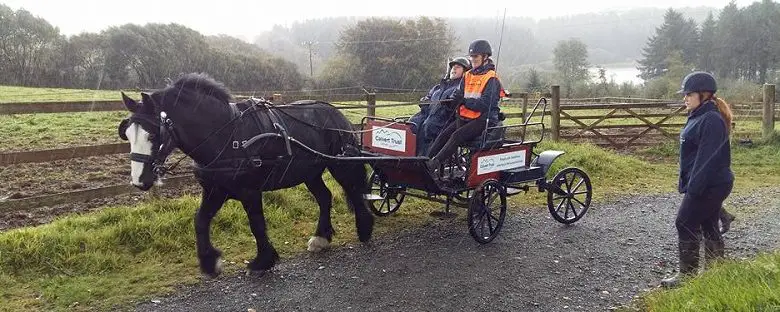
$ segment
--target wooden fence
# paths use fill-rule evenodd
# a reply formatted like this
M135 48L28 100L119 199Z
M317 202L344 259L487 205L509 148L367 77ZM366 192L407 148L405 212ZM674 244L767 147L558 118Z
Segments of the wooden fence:
M536 101L539 95L549 99L549 118L546 118L552 140L586 141L601 145L619 148L642 145L653 145L665 140L676 140L680 128L684 125L685 109L681 102L652 99L622 98L609 97L584 99L560 99L560 87L553 86L550 93L533 95L519 93L501 106L520 107L520 112L506 114L509 119L523 118L528 115L529 101ZM335 103L342 102L364 102L366 105L346 105L342 109L365 109L368 116L376 115L376 108L407 106L416 106L419 99L426 92L343 94L317 94L300 92L287 94L245 94L240 97L261 96L272 99L276 102L290 102L303 99L317 99ZM84 146L45 150L4 153L0 154L0 166L128 153L130 144L124 143ZM130 185L114 185L103 187L28 198L0 201L0 212L16 211L104 197L140 192ZM104 111L124 111L124 105L118 101L98 101L92 102L40 103L0 103L0 114L59 113ZM763 103L734 104L735 123L761 120L761 128L764 136L774 134L774 121L778 119L774 96L774 85L765 85ZM193 182L191 176L168 177L167 184L174 186ZM377 104L377 100L407 102L398 104Z

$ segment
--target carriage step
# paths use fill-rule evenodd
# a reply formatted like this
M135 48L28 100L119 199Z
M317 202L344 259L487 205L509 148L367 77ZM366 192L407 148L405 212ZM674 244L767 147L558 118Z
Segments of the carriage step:
M510 187L506 187L506 192L507 196L515 195L525 191L526 193L528 190L529 189Z
M539 179L544 177L544 173L542 168L537 166L532 166L528 167L524 167L502 171L502 179L507 183L515 183L531 181Z
M511 173L517 173L525 171L530 171L535 170L541 168L537 166L527 166L529 167L524 166L522 167L521 167L505 170L502 172Z
M367 201L379 201L384 200L384 197L374 194L363 194L363 199Z

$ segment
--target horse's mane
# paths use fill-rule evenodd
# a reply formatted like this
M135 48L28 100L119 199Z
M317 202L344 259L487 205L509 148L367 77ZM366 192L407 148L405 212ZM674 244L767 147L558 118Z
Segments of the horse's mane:
M182 75L169 86L169 88L175 88L192 91L204 95L213 97L225 103L231 102L232 97L228 89L221 83L217 81L205 73L187 73Z

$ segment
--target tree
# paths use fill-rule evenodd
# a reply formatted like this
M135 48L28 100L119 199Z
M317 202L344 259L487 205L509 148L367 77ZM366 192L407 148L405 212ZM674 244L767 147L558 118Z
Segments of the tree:
M701 34L699 44L699 57L697 65L698 69L706 71L710 71L714 70L716 51L715 52L716 39L715 35L716 27L716 23L711 12L702 25Z
M545 88L541 80L540 74L539 73L535 68L531 68L529 71L529 75L528 82L526 86L526 89L530 92L537 92L541 91Z
M61 55L60 67L63 73L63 78L60 86L66 87L85 88L93 88L100 89L103 85L105 69L106 59L104 43L106 38L100 34L92 33L83 33L79 35L71 37L63 47Z
M5 83L9 83L27 86L34 86L39 79L47 79L50 83L57 79L53 76L53 69L56 62L56 51L64 41L59 33L59 29L54 27L45 20L34 16L28 11L21 9L14 12L8 6L0 5L0 56L0 64L3 68Z
M720 14L717 23L715 37L719 39L715 44L715 50L719 52L715 57L716 63L715 65L717 74L723 78L735 78L740 76L740 69L743 65L747 47L744 28L743 17L736 4L732 2L723 9Z
M554 61L555 67L561 79L566 90L566 97L570 96L574 84L580 82L587 82L589 75L588 69L589 65L587 61L588 54L586 45L579 40L574 38L564 41L559 41L554 50Z
M750 64L748 69L751 74L748 78L763 84L767 79L767 73L776 66L780 58L777 53L780 49L780 21L780 7L771 0L762 0L764 1L754 3L746 8L746 16L751 16L750 23L750 33L751 41L757 43L749 46Z
M643 59L638 61L641 73L640 77L646 80L662 75L668 68L666 61L673 51L681 51L681 55L684 62L690 64L695 63L697 59L699 43L698 44L699 36L696 23L691 19L686 20L682 14L670 8L664 16L664 21L662 25L656 29L656 34L648 39L647 45L642 52Z
M609 84L606 77L606 69L599 65L598 70L598 78L601 91L602 89L603 91L603 95L605 96L609 94Z
M373 18L361 21L343 31L337 43L338 54L347 62L355 62L360 65L347 75L354 75L354 80L366 85L399 88L428 88L443 76L444 64L450 55L454 39L446 23L442 20L422 17L416 20L398 20Z

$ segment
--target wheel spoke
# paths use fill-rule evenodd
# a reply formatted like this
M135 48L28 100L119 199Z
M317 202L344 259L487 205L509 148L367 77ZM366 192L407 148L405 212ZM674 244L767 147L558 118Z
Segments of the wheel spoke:
M499 223L499 218L494 216L491 214L490 216L494 221L495 219L496 223Z
M580 200L576 198L571 198L574 200L578 202L581 206L581 208L585 208L586 206L585 204L580 201Z
M484 222L485 218L483 213L480 217L478 224L480 233L480 236L484 238L485 237L484 232Z
M571 201L570 199L568 202L569 207L570 206L575 218L579 215L578 214Z
M561 201L558 205L556 209L556 213L559 215L560 215L560 211L566 201L565 199Z
M571 187L574 181L574 179L570 180L568 179L568 175L570 174L566 173L568 174L564 175L566 185L567 189L567 193L571 193Z
M567 204L565 206L566 207L564 215L564 219L568 219L569 206L571 206L568 203L571 201L568 199L566 199L562 202Z
M572 193L576 193L579 188L584 182L585 181L584 179L580 179L579 183L578 183L572 191Z
M489 233L493 234L491 233L494 231L493 226L492 219L491 221L492 214L488 211L486 212L487 218L488 227Z

